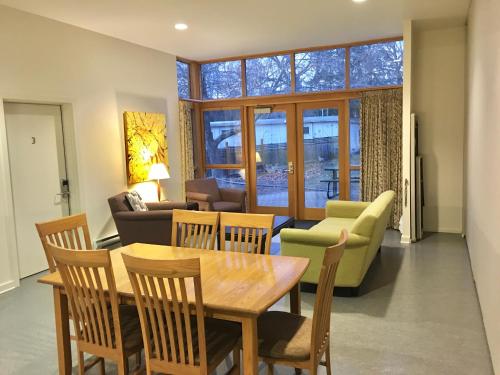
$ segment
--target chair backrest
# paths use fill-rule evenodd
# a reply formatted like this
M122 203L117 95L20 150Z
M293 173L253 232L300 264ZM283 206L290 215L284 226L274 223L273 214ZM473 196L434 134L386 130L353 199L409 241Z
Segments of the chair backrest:
M199 258L190 259L154 260L133 257L126 254L122 254L123 259L132 285L139 314L145 349L145 356L150 365L151 370L174 374L181 373L196 373L197 368L201 374L207 371L207 362L204 317L201 283L200 264ZM188 302L188 295L194 294L194 301ZM190 312L194 310L195 314L192 318Z
M325 249L324 257L317 289L313 315L311 342L311 359L316 362L324 351L326 346L329 342L331 304L332 306L334 283L338 265L344 252L345 246L347 239L347 231L343 228L338 243Z
M64 248L77 250L80 249L92 250L92 245L87 222L86 215L84 213L61 218L47 222L35 224L46 256L50 272L56 272L56 266L53 258L48 253L48 243Z
M263 254L270 254L272 234L274 219L274 215L270 214L226 213L228 212L220 212L220 250L225 250L249 253L261 253L261 250L265 233L265 244ZM229 248L226 242L226 236L227 232L230 236L229 241Z
M186 192L193 192L207 194L211 196L214 201L220 201L221 199L219 188L217 182L215 178L205 178L201 179L195 179L186 181L185 184Z
M121 193L116 195L109 198L108 197L108 202L112 215L113 215L118 212L127 211L133 211L132 207L126 197L128 193L129 192L123 192Z
M206 249L213 250L215 247L219 218L219 212L214 212L185 210L173 209L172 226L172 246L179 246L184 247Z
M111 262L110 255L108 250L77 251L56 246L48 243L49 252L55 261L65 288L68 298L74 323L75 335L78 343L94 350L102 348L106 351L113 350L123 351L123 347L118 308L118 297Z

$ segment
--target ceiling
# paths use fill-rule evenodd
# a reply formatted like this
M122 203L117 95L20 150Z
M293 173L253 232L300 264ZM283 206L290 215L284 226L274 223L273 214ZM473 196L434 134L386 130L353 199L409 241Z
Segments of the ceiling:
M467 16L470 0L368 0L364 3L354 3L349 0L134 0L0 0L1 4L138 44L191 59L198 60L315 46L327 45L402 35L403 19L430 20L445 19L464 24ZM190 26L187 31L176 31L173 25L182 21Z

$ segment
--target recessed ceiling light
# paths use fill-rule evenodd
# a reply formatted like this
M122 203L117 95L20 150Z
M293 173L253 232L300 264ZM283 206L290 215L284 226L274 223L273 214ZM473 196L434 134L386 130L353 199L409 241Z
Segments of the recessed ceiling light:
M184 23L176 23L175 26L174 26L176 30L185 30L189 27Z
M366 1L367 0L352 0L353 2L358 3L362 3Z

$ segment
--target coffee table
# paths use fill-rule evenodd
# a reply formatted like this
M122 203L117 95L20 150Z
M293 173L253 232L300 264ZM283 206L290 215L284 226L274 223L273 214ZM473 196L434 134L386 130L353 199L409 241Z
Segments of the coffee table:
M275 216L274 218L273 229L271 234L271 238L275 236L284 228L293 228L295 225L295 218L292 216ZM263 235L261 248L260 253L262 253L265 245L266 237L268 235L267 230L264 230ZM230 228L227 228L225 232L225 237L226 241L231 240L231 235Z

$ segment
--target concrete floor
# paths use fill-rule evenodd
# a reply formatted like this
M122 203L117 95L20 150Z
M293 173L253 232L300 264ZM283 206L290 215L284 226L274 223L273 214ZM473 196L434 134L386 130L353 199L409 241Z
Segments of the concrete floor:
M395 231L388 231L381 253L375 260L363 283L360 296L356 298L335 297L331 320L333 359L333 373L347 375L370 374L444 374L485 375L493 373L469 261L464 240L457 235L437 234L430 235L421 242L405 247L399 243L399 237ZM51 288L36 283L36 276L22 280L20 288L0 296L0 374L57 374L57 364ZM302 310L304 315L311 316L315 294L302 293ZM288 301L284 299L276 304L273 309L288 310ZM276 374L293 374L293 370L277 367ZM111 375L115 373L113 363L109 363L106 368ZM223 364L217 374L223 374ZM265 374L265 368L261 366L261 373ZM320 374L326 373L322 367ZM90 375L98 371L89 371Z

